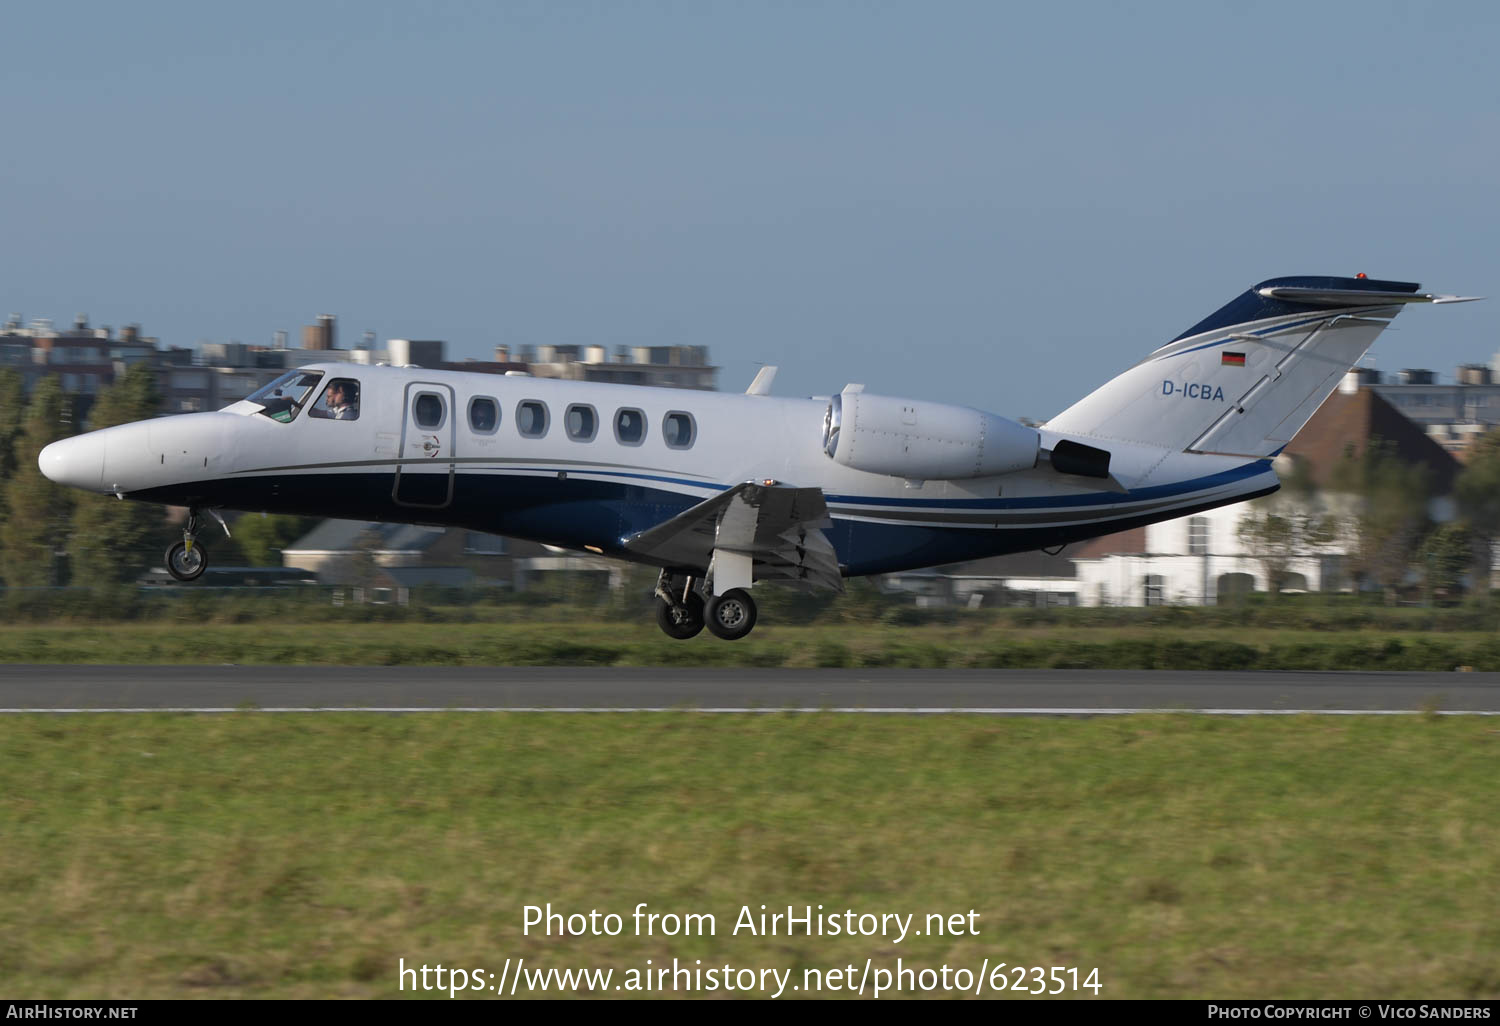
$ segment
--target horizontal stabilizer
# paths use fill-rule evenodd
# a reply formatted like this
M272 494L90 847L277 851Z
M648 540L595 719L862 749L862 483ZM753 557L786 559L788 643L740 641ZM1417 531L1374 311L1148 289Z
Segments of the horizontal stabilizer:
M1436 304L1474 301L1484 298L1426 293L1416 293L1375 290L1329 289L1277 286L1257 289L1258 294L1266 298L1318 306L1350 307L1355 306L1383 306L1393 304L1418 303L1432 303Z

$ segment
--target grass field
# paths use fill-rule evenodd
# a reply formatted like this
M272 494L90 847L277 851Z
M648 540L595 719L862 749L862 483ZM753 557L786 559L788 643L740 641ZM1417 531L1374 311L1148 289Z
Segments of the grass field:
M1066 622L1019 625L981 618L905 627L879 623L800 626L766 623L746 640L726 644L706 634L686 642L673 642L650 623L587 619L529 620L518 622L431 622L223 623L161 622L0 626L0 662L405 665L541 665L919 667L1284 670L1452 670L1463 665L1478 670L1500 670L1500 636L1493 631L1341 630L1142 624L1077 627Z
M518 956L535 966L629 968L650 959L797 969L864 963L978 968L981 962L1098 968L1103 997L1500 997L1500 732L1491 720L1458 718L1236 720L1163 716L1076 720L693 714L275 715L244 713L215 716L17 716L0 719L0 973L7 993L29 997L326 996L397 997L397 960L493 969ZM730 937L738 908L763 904L910 913L978 911L977 938ZM550 902L561 910L710 912L719 920L715 938L523 936L522 906Z

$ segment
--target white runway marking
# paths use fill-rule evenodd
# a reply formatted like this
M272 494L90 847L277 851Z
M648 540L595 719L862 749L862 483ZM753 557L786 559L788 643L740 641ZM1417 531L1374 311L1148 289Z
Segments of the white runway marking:
M0 714L177 713L212 714L245 713L475 713L488 712L594 714L623 713L661 713L672 712L714 714L836 713L891 715L934 715L957 714L1003 716L1095 716L1161 714L1182 714L1224 716L1413 716L1432 715L1455 716L1500 716L1500 711L1489 710L1339 709L1289 709L1221 708L1189 709L1156 708L1002 707L704 707L683 706L649 707L319 707L270 707L240 706L228 707L0 708Z

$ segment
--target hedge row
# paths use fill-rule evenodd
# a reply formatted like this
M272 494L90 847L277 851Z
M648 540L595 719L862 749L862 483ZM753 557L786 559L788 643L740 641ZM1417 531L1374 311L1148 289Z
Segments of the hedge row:
M666 639L589 641L542 635L527 638L467 636L461 631L443 631L422 642L397 638L386 641L341 639L336 632L326 636L288 639L269 634L187 629L179 634L144 637L90 637L88 632L17 632L0 636L0 661L55 663L178 663L308 665L754 666L1216 670L1332 670L1447 671L1462 667L1500 672L1500 638L1466 642L1437 635L1411 639L1331 639L1326 643L1293 643L1256 646L1228 641L1174 637L1091 641L1074 637L1017 641L982 641L970 646L899 640L861 647L823 638L810 647L773 640L726 643L707 637L684 643Z

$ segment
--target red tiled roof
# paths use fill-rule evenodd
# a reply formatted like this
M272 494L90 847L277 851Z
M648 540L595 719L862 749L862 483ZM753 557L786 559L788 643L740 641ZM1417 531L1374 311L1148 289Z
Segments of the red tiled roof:
M1381 439L1390 444L1403 462L1426 467L1431 474L1434 494L1444 495L1451 493L1453 481L1461 466L1441 445L1432 439L1417 425L1371 389L1362 388L1354 393L1336 392L1330 396L1284 450L1284 454L1306 465L1314 484L1322 488L1328 484L1336 468L1347 456L1361 457L1373 439Z

